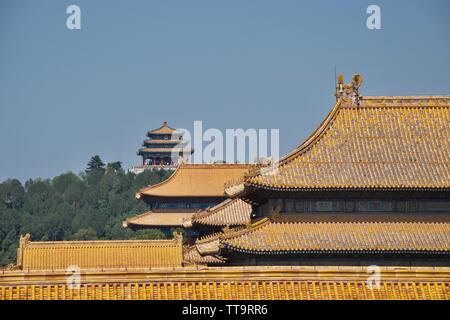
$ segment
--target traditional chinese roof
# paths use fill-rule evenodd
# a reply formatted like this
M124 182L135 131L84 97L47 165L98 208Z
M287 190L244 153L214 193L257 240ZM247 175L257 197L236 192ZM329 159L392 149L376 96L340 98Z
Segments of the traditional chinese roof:
M92 241L65 241L33 242L29 240L29 235L21 238L17 264L22 270L65 270L69 267L74 266L83 270L89 269L146 268L177 267L181 266L182 260L182 237L177 235L174 239L166 240L114 240Z
M332 300L402 300L450 300L450 269L446 267L379 267L381 282L368 284L368 267L281 267L256 267L218 267L184 268L157 270L143 270L111 271L97 270L84 272L77 283L68 282L67 272L36 272L6 271L0 274L0 300L101 300L239 300L321 300L325 299Z
M144 143L146 145L151 145L156 144L154 145L165 144L171 144L175 145L180 144L187 144L188 142L184 140L176 139L148 139L150 140L145 140Z
M178 211L174 210L171 212L155 212L151 211L135 216L129 218L123 221L122 225L126 228L127 227L165 227L183 227L183 221L191 218L194 213L192 212Z
M411 222L407 223L395 222L366 222L356 223L350 222L336 223L330 222L314 223L273 221L269 218L264 218L245 228L239 228L198 241L197 246L201 254L213 254L218 252L220 247L224 247L230 250L259 254L325 253L337 252L346 253L352 252L393 253L403 252L430 253L443 253L450 254L450 223L429 223Z
M251 220L252 206L240 199L227 199L217 205L198 212L193 215L188 224L190 225L199 224L197 225L217 226L221 227L228 226L247 225Z
M140 198L141 196L164 197L225 197L224 190L224 184L228 181L243 176L248 169L250 165L242 164L181 164L173 174L169 178L162 182L140 190L135 197Z
M216 256L208 255L204 256L200 255L200 254L195 246L191 246L189 247L185 247L184 249L183 256L184 258L183 263L186 265L217 265L224 264L226 260L224 258Z
M164 122L162 126L156 129L149 131L149 134L172 134L175 130L175 129L170 127L167 122Z
M182 153L187 154L192 153L192 149L188 148L176 148L168 147L166 148L143 148L139 149L138 153L140 154L145 153L174 153L178 155L180 153Z
M245 193L250 187L255 188L285 191L309 190L362 189L429 189L433 190L450 189L450 96L437 96L409 97L364 97L356 104L347 99L339 99L331 112L315 132L302 144L273 166L252 170L243 179L227 187L227 194L234 196Z

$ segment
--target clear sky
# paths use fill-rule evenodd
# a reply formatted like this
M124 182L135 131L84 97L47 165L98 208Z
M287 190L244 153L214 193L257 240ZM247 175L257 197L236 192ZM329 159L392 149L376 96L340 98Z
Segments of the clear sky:
M287 153L315 129L332 107L334 100L334 67L348 79L357 71L366 78L360 92L364 95L431 95L450 94L450 1L380 0L301 1L297 0L226 0L114 1L60 0L46 1L0 0L0 180L12 177L22 180L39 177L48 178L67 171L80 172L92 155L99 154L105 162L123 161L125 167L141 162L135 151L141 146L146 131L158 127L166 120L174 127L191 128L194 120L202 120L205 128L280 128L281 154ZM367 8L371 3L381 7L382 30L368 30L366 26ZM68 30L66 26L66 9L71 3L81 7L81 30Z

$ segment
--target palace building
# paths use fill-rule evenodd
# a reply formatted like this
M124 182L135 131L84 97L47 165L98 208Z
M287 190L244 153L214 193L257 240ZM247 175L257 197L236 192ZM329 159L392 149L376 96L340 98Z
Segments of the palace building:
M239 198L253 205L252 223L244 227L232 228L198 240L196 245L200 254L225 256L231 264L246 265L412 265L450 266L450 133L450 97L361 97L358 91L361 78L356 76L350 85L339 84L336 104L328 116L308 139L274 166L258 167L247 172L240 180L227 184L226 193L232 198Z
M31 242L28 236L21 238L17 264L0 272L0 299L309 299L450 299L450 96L362 96L359 91L363 78L357 74L347 85L340 76L336 91L336 102L329 114L308 139L277 162L254 165L215 164L211 165L181 164L171 177L162 183L139 190L135 198L148 203L151 211L124 221L124 226L132 228L167 227L183 227L197 237L184 244L177 233L172 239L139 241ZM80 265L81 273L76 291L67 284L67 273L63 270L69 265ZM373 285L370 275L372 266L377 266L381 281Z
M231 180L240 178L251 166L244 164L180 164L175 172L166 180L160 183L140 190L136 195L137 199L143 201L149 205L150 211L137 216L126 219L123 223L123 227L129 227L134 229L145 228L153 228L158 227L166 230L172 227L183 227L183 221L191 218L193 214L199 211L218 204L226 199L224 187L226 182Z

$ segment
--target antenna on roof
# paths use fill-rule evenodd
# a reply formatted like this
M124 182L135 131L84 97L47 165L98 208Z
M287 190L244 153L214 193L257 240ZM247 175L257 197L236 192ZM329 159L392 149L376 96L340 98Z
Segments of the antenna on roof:
M335 65L334 70L334 76L335 84L335 88L337 88L337 69Z
M337 74L337 69L335 65L334 70L334 76L335 86L335 90L336 102L338 99L339 91L338 87Z

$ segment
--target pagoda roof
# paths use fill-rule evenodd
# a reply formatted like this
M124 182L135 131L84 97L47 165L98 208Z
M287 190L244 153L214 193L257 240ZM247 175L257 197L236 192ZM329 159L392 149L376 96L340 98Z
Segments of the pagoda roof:
M30 241L30 236L28 235L21 237L17 266L24 270L65 270L70 266L75 265L81 269L120 268L176 267L181 266L182 260L182 241L181 236L177 235L174 239L164 240L112 240L90 241L52 241L38 242Z
M187 141L178 139L149 139L144 141L144 144L148 145L155 144L175 144L173 145L182 144L187 144Z
M127 227L183 227L183 221L192 218L193 212L174 211L175 212L156 212L150 211L145 213L135 216L129 218L123 221L122 225L126 228Z
M252 206L238 198L236 199L228 199L222 202L217 205L198 212L194 214L187 225L195 225L193 224L212 226L218 226L222 227L227 226L232 226L245 225L251 222Z
M151 134L172 134L176 129L173 128L169 126L167 122L165 121L162 126L156 129L152 130L147 133Z
M362 97L358 105L347 99L339 98L333 109L314 133L303 143L286 156L270 166L256 167L251 170L241 179L227 186L227 194L231 196L243 195L251 189L261 189L283 191L322 190L383 190L390 189L405 190L418 189L437 190L450 190L450 96L380 96L376 97Z
M239 178L248 170L250 166L246 164L180 164L173 174L167 179L160 183L141 189L136 195L137 198L146 197L225 197L224 189L224 185L227 181Z
M222 247L229 250L257 254L334 253L332 252L347 253L443 253L450 254L450 223L428 223L410 222L406 223L394 222L376 222L356 223L350 222L338 223L330 222L314 223L278 221L269 217L260 220L244 228L240 227L228 230L197 241L197 246L201 254L211 254L218 253Z
M166 148L143 148L139 149L139 154L146 153L177 153L175 154L182 153L191 153L192 151L192 149L188 148L174 148L168 147Z

